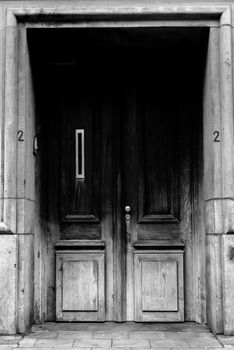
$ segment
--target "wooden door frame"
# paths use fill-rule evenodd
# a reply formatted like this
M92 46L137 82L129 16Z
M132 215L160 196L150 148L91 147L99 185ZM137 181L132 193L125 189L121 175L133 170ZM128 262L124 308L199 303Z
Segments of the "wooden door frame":
M212 329L219 333L223 331L227 334L234 331L234 305L230 305L231 282L234 282L226 256L226 251L230 244L234 242L233 236L226 233L234 232L233 203L233 137L233 108L231 18L231 6L196 6L154 5L146 3L136 5L131 2L124 4L117 1L109 5L95 4L95 6L86 2L85 6L76 6L69 8L62 6L48 7L24 6L1 8L0 17L4 30L0 40L4 54L0 57L2 79L0 79L2 89L5 93L0 96L1 112L3 156L2 154L4 184L1 187L1 213L5 227L18 239L17 248L19 260L17 267L18 281L16 285L15 298L16 330L24 332L32 321L33 300L32 287L33 267L30 260L33 255L33 241L35 213L35 172L31 170L35 163L32 154L32 141L35 134L34 107L29 59L26 28L91 27L126 27L205 26L211 28L211 32L218 29L219 41L210 42L209 69L208 88L211 102L217 107L215 113L211 115L209 106L205 109L204 116L204 189L210 189L202 192L204 200L200 204L200 211L204 212L205 230L197 240L204 243L207 235L206 264L208 274L213 276L217 282L216 288L219 288L219 298L212 288L212 279L208 277L206 291L199 286L199 278L205 279L205 271L201 265L195 266L196 273L195 282L195 298L197 302L194 313L194 321L205 322L205 308L204 299L211 299L214 304L207 307L207 319ZM43 282L44 269L40 249L41 244L34 235L35 248L34 265L40 268L34 295L34 302L37 308L37 321L43 321L45 313ZM218 145L213 143L213 132L218 129L220 133L221 141ZM19 129L25 133L25 142L20 142L16 136ZM222 315L220 324L214 321L216 315ZM214 86L215 77L219 83L218 93ZM195 250L194 255L199 254L199 245ZM209 185L213 178L211 190ZM217 108L220 101L220 109Z

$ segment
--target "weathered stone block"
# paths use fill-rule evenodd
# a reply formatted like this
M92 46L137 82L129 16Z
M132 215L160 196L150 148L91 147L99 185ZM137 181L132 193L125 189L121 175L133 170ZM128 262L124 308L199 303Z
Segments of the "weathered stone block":
M209 326L214 332L219 333L223 333L222 304L222 269L221 246L221 235L207 235L206 245L207 249L206 266L206 274L207 306L207 321Z
M20 333L23 333L29 329L33 322L33 316L34 278L34 256L33 235L27 234L29 235L19 235L18 238L19 264L19 269L18 292L18 327L17 331Z
M12 334L16 333L16 319L17 311L16 313L17 289L17 235L0 235L0 334Z
M34 201L29 200L25 199L18 199L17 202L17 233L20 234L28 234L33 233L34 225Z
M229 335L234 335L234 234L223 235L222 239L223 253L223 305L224 311L223 309L224 325L224 334Z

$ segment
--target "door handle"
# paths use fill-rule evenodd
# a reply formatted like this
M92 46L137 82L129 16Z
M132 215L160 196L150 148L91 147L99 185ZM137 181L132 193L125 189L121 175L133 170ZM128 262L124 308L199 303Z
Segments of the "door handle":
M125 217L125 221L128 222L130 221L131 217L131 215L130 214L126 214Z
M125 207L125 212L128 213L131 211L131 207L127 205Z
M127 205L125 207L125 211L126 215L125 213L125 219L126 223L130 221L131 217L130 212L131 211L131 207Z
M127 205L125 207L125 216L126 232L128 237L130 234L130 226L131 214L130 216L131 207Z

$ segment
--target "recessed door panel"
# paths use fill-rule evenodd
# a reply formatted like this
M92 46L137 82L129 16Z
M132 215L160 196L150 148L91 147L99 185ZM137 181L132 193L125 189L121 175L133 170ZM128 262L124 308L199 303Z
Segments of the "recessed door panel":
M178 307L177 297L178 299L177 290L177 262L173 261L166 261L160 260L154 261L149 258L145 260L141 259L141 281L142 287L141 291L142 295L142 312L165 311L177 311Z
M61 160L62 165L61 180L61 219L65 228L67 223L100 223L101 217L101 175L102 162L101 151L102 153L100 138L102 135L99 115L95 112L97 108L97 100L93 95L93 88L83 87L83 89L76 88L73 92L70 91L71 95L67 95L63 105L61 124L61 131L62 135L61 144L62 155ZM73 95L75 91L77 96ZM70 83L74 82L73 78Z
M56 253L56 317L58 321L101 321L105 320L105 279L104 252L83 251L78 253L73 251L69 253L65 251Z
M139 130L137 139L139 152L138 164L139 178L139 196L138 200L139 208L139 214L138 221L141 223L178 222L179 216L178 157L178 145L175 141L177 133L177 126L174 120L174 115L168 107L164 96L156 90L148 88L141 96L141 101L138 101L138 115L137 126Z
M170 252L165 250L166 251L135 252L134 266L135 270L135 313L136 321L184 321L184 296L183 273L183 253L180 251Z
M67 287L63 289L62 299L62 306L64 311L97 311L98 307L97 303L98 301L98 265L97 261L92 260L82 261L83 260L70 261L68 260L63 262L62 285ZM79 259L79 254L76 258Z

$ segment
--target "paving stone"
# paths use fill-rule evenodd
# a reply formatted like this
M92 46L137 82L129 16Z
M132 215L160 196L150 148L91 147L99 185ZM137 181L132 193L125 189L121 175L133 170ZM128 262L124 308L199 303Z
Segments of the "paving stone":
M99 348L98 347L104 348L111 347L111 343L112 343L111 339L77 339L76 341L75 339L74 347L93 347Z
M121 347L142 348L149 348L150 346L150 344L148 340L128 339L114 339L113 342L113 347Z
M33 332L23 338L20 342L20 348L24 348L24 350L40 349L47 350L53 350L58 347L61 350L65 349L80 350L136 350L134 349L145 350L151 348L151 350L180 350L220 350L222 347L216 337L205 327L191 323L185 325L175 324L174 325L148 324L128 322L123 324L119 324L112 322L107 322L102 324L93 323L77 324L60 324L48 323L38 326L33 326ZM224 349L229 350L234 350L232 343L234 337L223 337L228 343ZM10 343L5 345L9 347Z
M56 349L56 345L55 347L29 347L25 348L25 347L22 349L27 350L42 350L40 349L47 350L54 350ZM78 347L74 348L75 347L59 347L59 350L70 350L68 349L77 350L93 350L89 347L81 347L83 348ZM106 348L104 349L106 350Z
M229 336L219 335L218 338L222 344L227 345L233 345L234 347L234 336Z
M122 348L124 347L119 348L118 346L118 348L114 347L115 348L92 348L92 350L131 350L131 348L130 347L126 348L127 347ZM145 349L140 349L143 350ZM146 349L148 350L148 348Z
M20 336L16 336L14 335L12 336L0 336L0 345L5 345L9 346L11 344L18 344L18 342L24 337Z
M11 348L9 349L13 348L17 348L18 347L18 343L14 344L0 344L0 350L4 350L8 348Z
M83 339L92 338L92 332L78 331L61 331L56 334L58 334L57 338L60 339L76 339L78 338Z
M182 339L183 340L172 340L169 339L165 340L150 340L151 347L160 348L189 348L189 346L187 342Z
M38 347L34 347L35 346L31 347L20 347L20 349L25 350L40 350L38 349L42 350L40 349L47 350L53 350L56 348L48 347L42 347L44 348ZM62 350L62 348L59 348L59 350ZM68 349L67 347L66 350Z
M180 340L182 339L186 341L189 340L193 339L198 340L201 342L204 340L205 341L209 340L213 340L217 341L217 339L213 334L209 333L203 333L199 334L194 332L174 332L176 333L169 332L171 333L165 332L165 339L176 340Z
M150 350L171 350L170 346L169 348L164 347L160 348L156 347L158 348L150 348ZM148 350L148 348L143 348L140 350ZM179 348L175 349L178 350L178 349ZM191 349L192 348L188 349L191 350Z
M58 335L58 332L51 332L47 331L45 332L38 332L27 335L24 337L35 339L56 339Z
M74 343L74 339L70 340L71 339L38 339L35 344L35 347L53 347L53 348L57 347L61 348L62 347L66 348L68 347L72 347L73 343Z
M93 332L93 338L96 339L128 339L129 337L129 333L127 332L120 332L122 331L117 332L113 331L114 332L104 331L95 331L97 332Z
M215 338L205 339L199 339L199 337L196 339L187 339L187 341L190 347L200 347L202 346L203 348L207 347L211 347L222 348L222 346Z
M132 332L130 333L129 334L129 338L132 339L150 339L161 340L165 339L165 334L162 332Z
M30 347L34 346L37 340L38 339L33 338L25 337L19 342L19 347Z
M151 348L149 349L152 350L171 350L170 346L169 348L164 347L160 348L156 347L158 348ZM149 348L142 348L139 350L148 350ZM122 348L115 348L120 350L121 349L122 350ZM178 349L179 348L175 349L178 350ZM191 348L188 349L191 350ZM133 347L132 349L134 349Z

